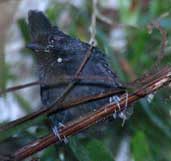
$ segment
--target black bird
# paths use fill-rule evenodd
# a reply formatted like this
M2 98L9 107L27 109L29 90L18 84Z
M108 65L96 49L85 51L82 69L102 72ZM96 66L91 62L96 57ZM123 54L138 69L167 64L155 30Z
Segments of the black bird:
M62 75L66 75L73 76L76 72L83 60L87 51L91 46L87 43L83 42L78 39L72 37L65 34L61 31L56 26L52 26L48 19L42 12L34 10L30 10L28 14L28 23L31 35L32 42L26 46L32 49L35 53L38 69L39 80L48 84L50 82L54 82ZM116 74L112 72L108 65L105 57L102 51L95 47L94 46L91 56L89 60L81 72L81 76L93 76L110 77L114 81L109 81L103 80L99 81L91 80L80 80L69 92L63 101L66 102L84 96L89 96L101 93L109 90L115 88L123 88L121 83L118 80ZM80 105L78 107L56 114L51 115L50 119L52 123L52 127L55 134L60 138L57 128L64 123L71 120L82 116L89 112L93 111L97 109L110 102L115 101L119 105L119 96L114 96L109 98L105 98L91 102ZM40 89L42 104L48 106L55 102L64 90L67 84L59 85L60 86L51 87L47 85L41 85Z

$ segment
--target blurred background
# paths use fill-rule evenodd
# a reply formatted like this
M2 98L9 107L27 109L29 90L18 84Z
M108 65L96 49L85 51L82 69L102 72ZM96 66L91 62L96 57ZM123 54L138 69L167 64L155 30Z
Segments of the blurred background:
M12 86L28 83L37 80L36 73L36 65L31 51L25 48L26 45L30 40L27 24L27 14L29 9L36 9L44 11L54 25L57 25L63 31L86 42L90 41L91 18L93 11L96 10L96 36L97 46L106 53L112 68L117 74L120 80L125 83L134 80L150 69L154 64L160 51L162 38L160 31L155 28L149 29L149 24L154 21L159 23L163 29L167 34L166 46L164 50L164 58L161 63L161 67L170 63L171 41L171 0L162 1L158 0L99 0L95 8L93 8L93 2L89 0L0 0L0 89L2 90ZM34 155L34 157L38 157L42 161L138 161L171 161L171 98L170 94L171 90L168 86L134 104L134 115L125 123L124 127L121 126L122 120L113 121L113 128L105 131L100 139L94 136L91 136L85 139L80 139L75 136L69 137L69 143L56 150L53 145ZM24 89L16 92L8 93L0 97L0 125L18 118L38 109L41 106L38 86ZM48 134L49 130L46 125L47 123L47 117L41 117L36 120L4 132L0 132L0 155L5 154L10 154L18 148L40 137Z

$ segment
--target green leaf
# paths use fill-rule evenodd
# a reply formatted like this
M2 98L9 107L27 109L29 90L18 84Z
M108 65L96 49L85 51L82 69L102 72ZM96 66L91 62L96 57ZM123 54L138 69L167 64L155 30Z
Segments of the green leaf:
M30 40L29 32L27 23L26 23L25 19L19 19L18 22L17 22L21 32L22 36L24 39L25 43L28 43Z
M22 96L18 94L14 94L15 97L22 109L26 111L27 113L32 112L32 108L31 107L30 102L29 102Z
M150 106L147 101L143 99L143 100L140 101L141 104L144 110L150 119L154 124L154 125L160 129L165 135L165 136L170 137L170 130L163 121L164 120L160 117L159 117L154 113L152 111L150 107Z
M109 150L101 141L94 139L90 139L85 146L85 147L89 154L89 158L90 157L92 161L112 161L114 160L112 156L112 155Z
M58 160L54 154L56 153L56 150L54 146L51 146L47 148L44 150L42 157L41 155L41 161L53 161L51 160L55 161L59 161Z
M76 158L80 161L101 161L99 160L106 161L113 161L113 158L109 150L102 142L96 139L92 138L88 140L89 141L83 143L80 141L78 140L81 140L76 138L78 137L72 137L69 141L70 148L71 148Z
M88 152L84 146L80 143L79 139L76 138L78 137L74 137L74 136L70 138L69 141L69 146L74 154L75 157L80 161L91 161L90 157L89 156Z
M33 120L30 120L24 123L9 129L2 132L0 132L0 142L13 135L14 134L16 134L20 132L25 129L34 125L36 125L40 122L44 122L43 121L45 118L45 116L39 116L39 117Z
M15 80L15 75L11 73L10 69L10 65L9 64L5 62L5 57L4 57L3 53L4 52L0 53L0 92L6 89L7 84L9 80Z
M135 134L135 135L132 140L132 147L133 157L135 160L136 161L148 161L146 160L151 161L152 159L151 154L147 139L143 131L137 131Z

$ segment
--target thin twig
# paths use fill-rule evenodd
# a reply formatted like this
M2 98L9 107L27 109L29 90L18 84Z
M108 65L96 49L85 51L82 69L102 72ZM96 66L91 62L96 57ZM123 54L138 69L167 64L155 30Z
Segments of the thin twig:
M81 97L74 100L72 100L68 103L61 103L57 106L54 106L57 104L55 103L47 107L42 107L38 109L40 110L31 113L16 120L10 122L6 124L0 126L0 132L6 131L7 130L11 128L13 128L30 120L32 120L38 117L39 116L45 115L49 115L53 113L63 111L70 108L75 107L77 105L92 101L103 98L113 95L120 94L124 93L124 89L116 89L114 88L107 92L102 93L90 96Z
M65 75L67 76L61 76L60 78L60 76L57 78L59 79L54 82L48 82L48 84L44 82L36 81L24 84L11 87L7 88L8 89L2 90L0 92L0 96L1 96L10 92L12 92L26 88L31 87L37 85L46 85L50 87L56 86L57 85L66 83L66 84L72 81L80 79L78 80L87 80L102 81L112 81L114 80L110 77L100 76L79 76L75 77L73 76L69 76Z
M110 91L92 96L82 97L79 98L71 101L69 104L65 103L65 104L60 103L58 106L54 106L57 104L55 103L50 106L46 107L40 107L38 111L34 112L16 120L10 122L6 124L0 126L0 132L2 132L14 127L15 127L30 120L32 120L38 117L38 116L47 115L51 114L55 112L59 112L83 103L85 103L89 101L92 101L110 96L112 95L119 94L123 93L124 89L111 89ZM125 84L123 85L127 88L128 87L134 86L138 88L139 88L143 85L151 81L155 78L159 77L160 73L163 73L166 69L164 68L169 68L168 66L166 67L161 69L156 72L155 75L151 73L138 79L130 83Z
M41 83L39 81L35 81L35 82L28 83L20 85L19 85L5 89L5 90L0 91L0 96L5 94L9 92L12 92L22 89L33 86L38 85Z
M74 77L78 77L82 71L90 57L92 52L93 47L91 44L87 51L83 60L83 61L80 66L76 72ZM68 93L78 81L79 80L74 80L76 81L71 82L64 90L57 100L56 102L55 100L56 104L57 104L63 101L65 97Z
M97 43L95 38L96 34L96 24L97 10L97 0L93 0L92 3L93 9L92 7L93 10L91 19L90 32L90 37L89 44L96 46Z
M8 129L25 122L29 120L33 119L40 115L47 113L48 114L47 110L48 111L49 111L53 110L50 108L54 107L56 109L60 109L60 104L61 104L63 100L66 95L75 84L76 83L78 82L78 79L72 82L66 87L64 91L58 99L51 105L49 107L43 108L39 111L35 112L30 115L28 115L24 117L11 122L5 125L0 126L0 131L3 131ZM80 66L76 72L75 76L73 77L79 77L79 76L83 69L90 57L92 52L91 51L93 48L93 46L90 46L85 55L85 57L83 61Z
M82 97L71 101L69 104L65 103L66 104L61 103L57 106L54 106L57 104L55 103L47 107L40 107L38 111L34 112L16 120L10 122L6 124L0 126L0 132L2 132L14 127L15 127L30 120L32 120L39 116L53 114L51 113L58 112L59 112L83 103L85 103L89 101L92 101L103 98L113 95L117 94L121 94L124 90L125 89L111 89L110 91L92 96ZM134 85L135 87L139 88L145 84L152 81L155 77L155 80L158 76L159 78L160 73L163 73L166 69L164 68L169 68L168 66L166 67L161 69L156 72L155 75L151 73L138 79L130 83L128 83L124 85L126 88Z

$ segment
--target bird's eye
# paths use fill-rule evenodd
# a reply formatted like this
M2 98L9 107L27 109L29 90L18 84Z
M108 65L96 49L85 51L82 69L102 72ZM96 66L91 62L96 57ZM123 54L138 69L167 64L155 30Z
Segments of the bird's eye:
M52 35L48 37L48 43L52 45L55 43L55 40L53 36Z

